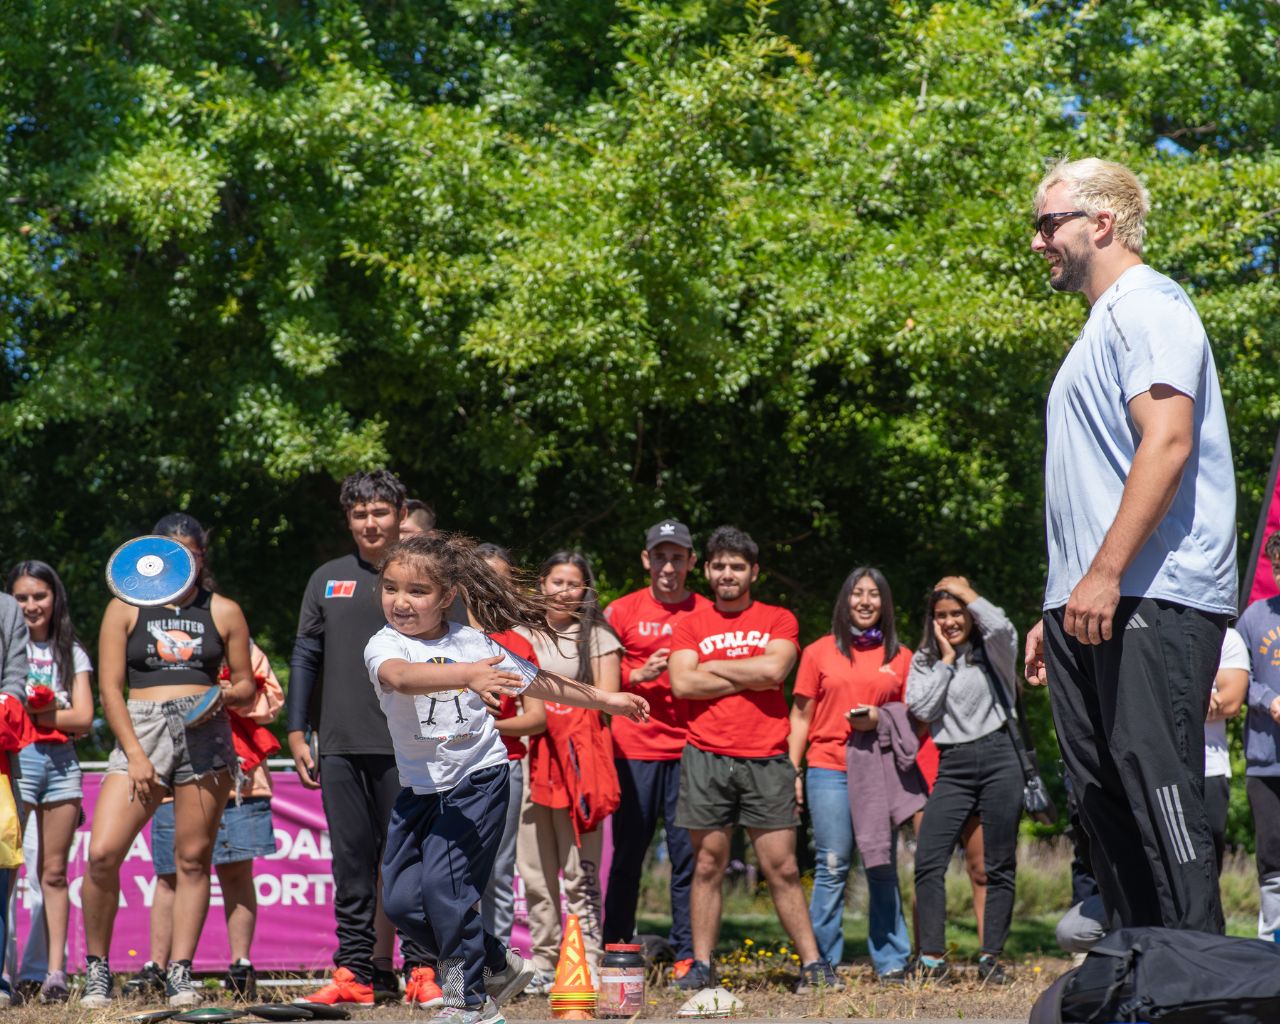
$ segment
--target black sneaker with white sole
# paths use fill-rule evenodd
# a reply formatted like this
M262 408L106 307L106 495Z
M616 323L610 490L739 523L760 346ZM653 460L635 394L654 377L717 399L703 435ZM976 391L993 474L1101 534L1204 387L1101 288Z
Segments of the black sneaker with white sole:
M1012 983L1012 978L994 955L985 954L980 957L977 970L980 984L1002 986Z
M797 994L811 994L822 990L837 991L843 990L845 986L829 962L819 959L802 966L800 980L795 990Z
M113 980L108 961L104 958L90 957L87 962L84 983L79 1004L86 1009L100 1009L109 1007L114 997Z
M122 996L146 1001L163 996L165 992L165 970L149 959L139 971L127 980L122 987Z
M168 1005L175 1007L195 1006L199 998L192 977L191 960L174 960L169 963L166 972L166 994Z
M710 964L704 961L694 960L688 971L672 983L674 987L683 991L689 991L696 992L715 985L714 972Z

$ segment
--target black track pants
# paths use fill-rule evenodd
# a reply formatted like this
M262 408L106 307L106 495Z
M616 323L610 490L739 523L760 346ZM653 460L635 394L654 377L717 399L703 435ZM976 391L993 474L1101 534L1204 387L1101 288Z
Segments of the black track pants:
M1204 722L1220 654L1226 619L1177 604L1146 598L1123 598L1117 608L1111 641L1087 646L1065 635L1061 607L1044 615L1044 647L1055 727L1090 842L1092 865L1105 904L1123 926L1161 926L1221 933L1223 927L1214 846L1204 800Z

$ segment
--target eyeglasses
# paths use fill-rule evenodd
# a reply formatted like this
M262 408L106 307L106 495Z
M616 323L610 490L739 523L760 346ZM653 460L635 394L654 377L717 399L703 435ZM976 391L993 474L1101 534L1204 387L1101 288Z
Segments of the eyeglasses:
M1034 224L1036 233L1042 236L1046 242L1052 241L1057 228L1067 221L1079 217L1090 216L1086 211L1074 211L1045 213L1036 218Z

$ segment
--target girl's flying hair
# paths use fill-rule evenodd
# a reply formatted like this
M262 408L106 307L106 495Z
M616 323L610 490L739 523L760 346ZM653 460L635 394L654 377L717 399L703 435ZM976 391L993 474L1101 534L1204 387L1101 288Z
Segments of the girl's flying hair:
M26 560L15 565L8 575L7 590L11 595L18 580L23 577L31 577L43 583L50 588L53 596L48 639L52 649L59 680L69 693L74 676L74 647L78 640L70 615L66 590L57 572L48 563L38 560Z
M523 626L554 641L557 635L548 624L546 617L550 602L548 598L526 587L521 579L507 580L487 564L472 538L459 534L429 535L422 534L405 538L390 548L379 567L380 577L392 564L406 564L425 573L443 588L457 588L478 625L485 632L501 632L517 626Z

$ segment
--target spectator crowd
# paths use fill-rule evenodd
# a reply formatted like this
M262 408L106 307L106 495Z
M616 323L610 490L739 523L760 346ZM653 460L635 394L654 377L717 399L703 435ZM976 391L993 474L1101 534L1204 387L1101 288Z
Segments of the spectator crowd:
M597 966L606 944L633 941L644 862L660 826L670 864L672 983L693 991L713 984L722 890L734 828L745 829L781 923L801 961L797 991L842 987L848 878L858 854L867 882L867 952L882 984L945 977L945 871L959 849L970 875L981 950L977 971L990 984L1009 980L1001 956L1011 923L1023 776L1009 729L1021 705L1017 631L1003 611L962 576L943 576L927 597L919 649L901 643L890 582L875 566L853 567L834 597L830 632L804 647L792 612L754 598L761 553L748 532L722 525L698 544L688 526L670 517L649 528L638 553L649 584L600 608L591 564L575 550L553 552L526 582L503 548L453 539L499 579L540 594L546 633L523 626L489 633L497 649L606 693L634 692L648 704L646 721L506 692L488 710L508 764L496 852L480 906L486 932L510 943L517 864L527 900L531 964L512 971L528 994L550 991L561 937L561 895L580 920L588 961ZM84 901L90 961L81 1002L106 1006L114 993L107 957L121 860L149 818L157 882L149 958L124 991L184 1005L196 999L190 966L207 908L211 866L221 882L232 955L224 983L236 996L253 997L254 858L274 852L266 758L280 747L266 726L287 706L287 743L303 785L320 789L332 837L337 947L333 977L308 999L359 1004L394 998L429 1007L444 1003L437 952L402 928L403 979L392 970L395 930L383 911L380 870L402 781L390 715L416 722L383 705L366 666L366 644L387 625L379 568L388 555L437 534L429 508L410 503L395 475L382 470L349 477L341 495L355 550L318 568L304 594L287 698L237 606L217 592L200 524L188 514L166 515L153 530L183 542L198 562L199 582L173 606L134 608L114 600L103 620L98 669L99 697L119 739L94 817ZM74 742L92 723L94 664L75 636L64 586L49 563L25 560L11 571L3 603L5 687L0 702L14 798L35 824L37 911L14 977L45 1001L66 1000L67 857L80 816L81 786ZM1206 792L1220 865L1230 771L1223 723L1247 704L1248 793L1257 816L1263 935L1280 927L1276 822L1280 684L1271 650L1280 640L1280 600L1251 606L1226 638L1206 730ZM1081 901L1059 929L1064 947L1081 951L1107 929L1106 912L1084 877ZM915 838L915 914L909 928L896 867L903 828ZM814 846L813 887L805 898L795 849L801 809L808 805ZM172 727L210 685L221 687L224 709L205 723ZM477 602L451 591L442 615L456 625L477 622ZM603 821L611 818L615 851L607 879L601 877ZM462 716L452 701L431 697L428 717ZM1279 533L1265 547L1280 578Z

